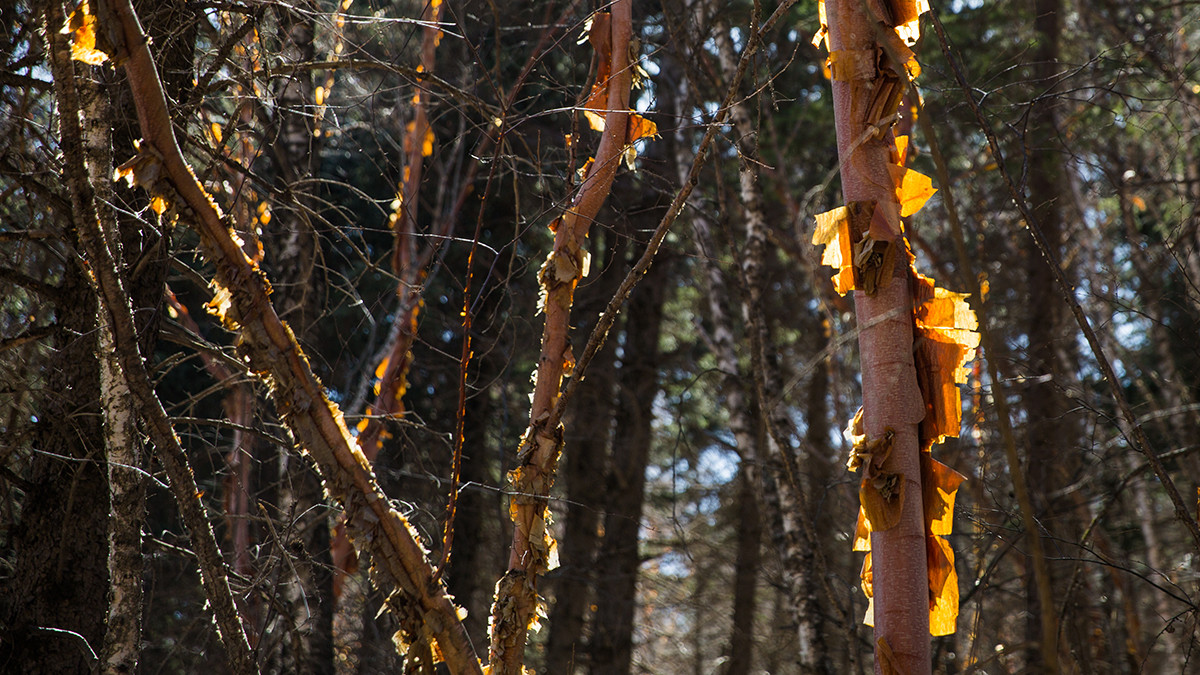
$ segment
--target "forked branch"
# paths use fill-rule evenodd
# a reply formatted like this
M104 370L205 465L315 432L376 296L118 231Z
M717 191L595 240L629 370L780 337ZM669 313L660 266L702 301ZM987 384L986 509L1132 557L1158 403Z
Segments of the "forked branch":
M126 68L143 136L140 154L124 168L131 180L146 187L156 199L172 206L200 235L202 252L215 265L213 310L239 338L240 350L254 372L268 385L279 415L322 475L327 493L344 506L350 536L360 549L371 553L379 585L418 619L419 634L407 636L427 643L432 638L453 673L482 673L453 603L442 584L435 581L425 551L408 521L395 509L379 487L370 466L349 433L339 409L327 397L289 327L279 319L268 298L269 285L264 275L239 247L229 223L198 181L183 157L175 137L162 87L144 34L129 0L104 0L96 13L103 19L111 16L112 25L100 25L97 31L113 43L111 55Z

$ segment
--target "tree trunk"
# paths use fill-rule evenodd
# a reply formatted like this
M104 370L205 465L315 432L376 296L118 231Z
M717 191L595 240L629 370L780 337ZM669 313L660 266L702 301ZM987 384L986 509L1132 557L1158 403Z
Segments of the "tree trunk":
M550 227L555 233L554 247L539 272L545 321L531 406L530 423L518 449L518 466L509 473L514 497L512 511L513 535L507 572L497 584L496 600L493 606L489 662L498 675L518 675L522 671L526 636L538 606L537 579L550 568L552 540L547 529L548 497L562 449L563 431L554 415L561 394L563 377L576 365L569 343L570 313L575 290L588 264L583 246L592 223L607 198L626 147L633 114L628 105L632 80L629 49L632 32L632 12L630 0L615 0L610 14L594 14L589 36L601 62L590 106L605 113L590 112L592 125L602 125L604 130L594 160L587 165L582 183L569 208Z
M319 252L313 200L306 195L312 189L299 184L312 178L319 162L321 144L312 110L315 98L312 72L300 71L281 81L276 92L276 117L271 153L284 193L294 196L290 203L277 208L263 230L265 254L273 281L275 306L281 317L288 322L301 345L308 342L320 307L320 290L325 287L317 264ZM329 513L320 480L311 464L298 458L289 448L276 448L282 481L277 497L281 532L286 538L283 549L296 555L283 568L289 578L282 590L288 613L285 624L278 627L279 634L288 636L279 643L280 653L268 656L282 672L320 675L333 673L334 661L332 628L334 603ZM277 13L285 63L307 63L314 59L315 16L279 7Z
M10 669L30 675L91 672L104 645L108 572L107 567L109 499L103 457L99 381L96 336L96 303L82 270L72 262L63 266L59 290L63 301L56 308L56 319L51 339L55 355L48 364L43 397L34 404L37 422L21 517L11 535L15 563L3 594L5 632L0 660ZM50 25L62 25L60 14Z
M759 501L762 487L758 478L760 474L747 460L742 459L737 479L738 485L736 528L737 534L732 615L732 626L725 675L746 675L752 671L756 628L758 574L762 557L760 547L762 528Z
M1026 331L1029 346L1028 365L1032 381L1023 397L1027 415L1026 449L1028 460L1028 483L1037 522L1054 537L1075 538L1070 526L1069 505L1059 499L1055 505L1052 494L1068 484L1076 455L1072 450L1080 440L1067 417L1071 406L1063 391L1071 374L1063 349L1071 339L1064 305L1057 293L1048 292L1055 284L1051 270L1032 239L1028 239L1025 252L1028 307ZM1064 230L1066 185L1064 181L1062 159L1057 143L1056 98L1051 95L1032 102L1029 114L1030 126L1026 139L1025 160L1028 164L1029 201L1055 258L1061 259ZM1041 606L1032 564L1027 564L1027 622L1028 664L1040 663L1046 674L1058 673L1058 628L1055 608ZM1034 86L1039 92L1052 87L1057 76L1061 12L1061 0L1036 0L1034 7L1034 31L1037 44L1033 57ZM1051 564L1050 575L1052 587L1065 571Z
M103 672L116 675L136 672L140 650L143 606L142 579L143 575L142 528L145 518L145 485L141 441L138 431L135 402L117 357L114 331L104 312L100 312L97 321L101 387L100 394L104 417L106 457L111 508L108 531L109 543L108 559L110 586L106 633L102 657ZM113 167L111 130L113 126L107 91L86 76L77 79L82 118L89 122L83 125L82 142L90 185L100 203L116 203L111 179ZM99 209L100 225L111 242L120 242L121 236L113 209ZM140 231L135 220L127 230Z
M831 596L822 586L825 567L812 521L814 514L805 495L821 481L806 478L811 475L822 476L827 474L826 449L828 436L823 385L818 391L820 398L808 411L808 452L803 466L790 446L791 422L781 403L781 370L767 363L767 345L771 344L766 306L767 222L759 176L758 130L751 118L751 108L740 102L734 105L731 112L739 158L739 194L745 229L745 242L740 252L732 245L740 278L741 319L747 327L753 377L742 376L733 386L752 384L758 416L757 450L754 459L770 469L767 478L752 486L756 495L761 484L763 498L789 585L789 602L796 625L799 652L797 662L803 672L824 673L829 672L828 650L821 629L820 595ZM736 70L736 59L728 28L721 23L716 32L719 60L727 78ZM731 649L730 673L748 672L750 656ZM825 385L824 372L813 375L814 384ZM735 591L735 631L742 625L737 617L737 596ZM745 533L746 537L759 537L758 531ZM812 351L820 352L824 345L818 343Z
M918 434L918 425L925 413L915 371L913 352L913 296L910 286L908 265L896 262L891 279L885 277L873 294L857 289L854 294L862 373L864 428L868 442L884 438L887 430L893 431L892 449L882 469L886 474L896 475L905 495L896 525L889 529L871 533L877 675L883 673L885 654L890 651L901 670L912 675L931 672L929 632L929 593ZM890 129L871 130L895 110L885 110L879 119L871 119L871 86L884 87L884 80L873 74L870 80L833 78L832 87L843 193L846 203L863 202L875 204L888 222L874 232L876 240L889 241L897 261L906 261L908 254L897 213L883 207L896 202L895 187L888 168L895 146ZM881 48L877 37L882 31L863 3L853 0L830 0L825 3L830 54L876 54Z
M642 518L646 466L653 434L653 404L658 392L659 338L670 267L669 261L660 260L649 271L630 299L624 346L624 357L621 365L611 466L606 483L609 500L606 510L603 539L597 562L597 594L590 653L590 675L626 675L631 672L634 613L637 599L637 582L640 565L639 534Z
M582 643L586 616L595 586L594 569L600 537L600 516L604 498L604 483L595 478L604 474L614 425L616 340L607 340L593 361L585 378L579 385L565 436L566 454L564 476L566 491L566 514L560 554L560 566L554 576L554 607L551 612L546 664L546 672L569 674L586 663L587 652ZM605 233L605 264L600 265L600 280L581 289L578 304L579 316L590 318L578 328L582 334L589 334L601 309L615 291L625 270L615 262L623 258L615 247L616 235Z

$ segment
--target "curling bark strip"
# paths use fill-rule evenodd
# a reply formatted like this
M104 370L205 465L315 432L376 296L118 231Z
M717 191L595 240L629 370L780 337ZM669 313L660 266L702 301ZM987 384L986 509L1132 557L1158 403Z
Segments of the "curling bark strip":
M349 534L359 547L372 553L376 575L384 588L394 587L403 604L419 617L422 636L432 638L453 673L482 673L482 669L470 645L456 608L441 583L435 583L423 548L410 524L394 509L378 485L368 462L350 435L338 407L328 399L290 329L275 312L269 300L269 285L264 275L240 248L228 223L188 166L176 141L158 75L143 32L129 0L101 2L99 16L114 18L113 24L100 26L115 46L113 51L128 73L143 137L141 153L128 170L137 182L175 206L198 231L205 256L215 265L213 310L239 338L239 349L252 370L269 385L277 410L323 477L326 492L345 506Z
M629 63L629 46L632 33L631 0L618 0L611 5L611 14L599 13L593 16L590 40L601 59L596 86L606 87L602 137L594 160L585 165L586 175L571 206L550 226L555 233L554 247L539 272L545 323L531 410L530 424L518 448L517 468L509 473L513 495L510 510L514 524L508 571L498 582L491 619L489 661L493 675L520 675L527 632L536 621L539 599L537 591L537 578L552 567L554 544L548 533L548 497L563 444L563 426L549 423L561 391L562 379L575 366L568 339L570 312L574 290L586 270L586 252L582 249L590 226L609 193L623 152L628 143L631 114L629 102L632 79Z

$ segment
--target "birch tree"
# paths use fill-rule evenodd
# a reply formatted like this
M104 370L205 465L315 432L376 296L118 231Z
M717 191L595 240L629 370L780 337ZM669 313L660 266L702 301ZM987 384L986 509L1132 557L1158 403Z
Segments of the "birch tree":
M863 407L846 431L855 441L848 468L862 471L861 506L855 549L868 551L862 572L863 589L871 600L866 622L875 626L875 670L879 674L932 672L929 636L954 632L958 609L958 592L952 552L943 537L951 532L954 494L963 477L927 455L934 442L959 433L961 406L956 384L966 378L962 367L978 343L975 320L962 295L947 292L913 270L902 218L916 213L933 192L929 179L904 166L908 140L893 133L904 90L921 71L909 46L916 42L923 2L875 3L838 0L822 3L822 27L815 40L828 46L844 207L819 215L812 243L827 245L821 262L839 268L833 282L840 294L853 289L863 375Z

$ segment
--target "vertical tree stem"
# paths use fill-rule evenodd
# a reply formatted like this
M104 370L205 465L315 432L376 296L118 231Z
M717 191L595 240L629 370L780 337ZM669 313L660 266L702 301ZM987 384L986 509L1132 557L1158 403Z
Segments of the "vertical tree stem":
M876 638L876 673L883 673L883 642L891 650L903 671L912 675L931 672L928 575L919 452L918 425L925 413L917 380L913 354L912 292L909 285L909 265L897 262L893 278L873 294L856 289L854 296L861 356L864 424L867 439L881 439L889 428L894 434L892 450L884 467L888 473L900 475L905 496L898 522L892 529L871 532L871 546L874 580L874 622ZM895 145L890 130L872 130L869 116L871 85L882 86L882 80L833 79L832 88L843 192L846 203L865 202L882 205L896 202L895 187L888 168ZM829 53L876 53L880 48L877 23L862 0L827 0ZM899 247L896 260L907 260L907 245L902 234L895 234L890 246ZM900 222L888 222L892 232L901 233Z

